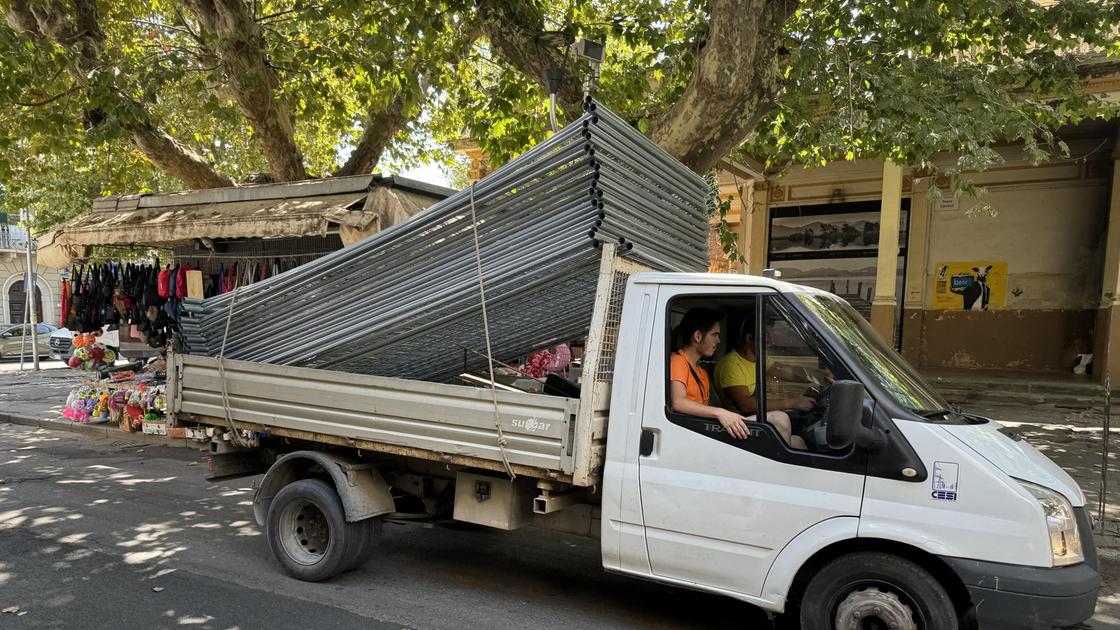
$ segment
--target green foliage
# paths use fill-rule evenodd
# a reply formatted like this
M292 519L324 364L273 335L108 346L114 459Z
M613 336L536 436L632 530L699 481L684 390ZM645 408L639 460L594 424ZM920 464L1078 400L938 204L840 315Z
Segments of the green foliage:
M768 157L770 166L779 168L790 163L820 165L837 159L886 158L924 170L953 176L955 194L983 194L964 174L984 170L1004 161L992 146L1000 142L1021 142L1025 158L1035 165L1056 156L1069 157L1068 147L1054 134L1058 128L1090 118L1115 116L1118 110L1098 96L1080 91L1079 66L1116 50L1120 3L1066 0L1049 8L1031 0L911 2L847 1L806 3L789 24L793 57L788 74L788 89L745 150ZM935 160L936 153L960 152L953 164Z
M10 193L3 202L5 208L35 205L45 226L87 210L92 199L102 195L183 189L181 183L160 171L132 146L122 124L147 118L181 143L210 160L218 171L238 181L252 173L269 171L257 138L227 91L217 63L200 43L198 24L180 3L169 0L124 0L100 4L100 26L106 37L97 68L82 86L69 71L76 62L68 51L42 38L32 38L0 23L0 125L17 133L0 134L0 182ZM296 121L296 137L310 174L325 177L338 167L360 135L369 109L384 106L403 93L407 118L417 121L426 96L441 91L454 67L448 63L462 39L460 26L471 6L466 2L360 2L348 0L317 4L290 0L253 3L264 32L269 61L282 79L277 96L290 107ZM398 133L388 156L401 168L449 157L446 147L434 145L423 125L414 122ZM95 110L98 124L86 124Z
M729 262L733 265L743 260L743 256L740 251L736 235L730 228L726 218L731 206L733 196L721 197L720 195L718 179L716 173L712 172L703 177L710 187L710 193L708 199L708 214L718 232L721 248Z
M995 143L1022 142L1026 158L1036 163L1069 153L1055 130L1092 117L1114 116L1117 110L1095 94L1081 92L1078 68L1093 56L1113 62L1120 56L1120 2L1065 0L1051 7L1029 0L807 0L785 26L790 61L784 89L753 134L739 150L764 158L774 170L793 164L815 165L838 159L885 158L953 177L954 189L930 194L981 194L966 175L1000 163ZM98 3L105 40L96 68L79 82L73 77L74 58L59 46L0 25L0 184L7 191L0 210L35 205L44 226L84 211L96 196L182 188L132 147L125 125L149 119L238 182L248 174L268 170L257 138L226 90L220 69L199 40L196 20L174 0L117 0ZM484 36L475 40L473 0L338 0L324 4L295 0L254 1L270 64L281 79L277 96L290 108L309 174L322 177L337 169L362 132L367 112L402 98L407 123L397 134L382 162L403 168L433 161L452 164L444 141L474 136L497 166L548 136L548 102L537 77L526 76L494 51ZM597 96L647 134L684 91L709 25L708 3L698 0L527 0L516 4L518 16L542 20L543 28L605 42L607 51ZM588 67L574 61L564 70L581 81ZM961 154L951 164L934 158L941 151Z

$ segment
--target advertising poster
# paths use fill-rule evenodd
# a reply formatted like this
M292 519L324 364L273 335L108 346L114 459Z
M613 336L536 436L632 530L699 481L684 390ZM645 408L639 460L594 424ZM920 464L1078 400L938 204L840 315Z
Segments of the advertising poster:
M992 261L975 261L971 262L944 262L936 264L934 278L932 308L940 310L972 310L976 311L997 310L1005 308L1006 302L1008 268L1006 262Z

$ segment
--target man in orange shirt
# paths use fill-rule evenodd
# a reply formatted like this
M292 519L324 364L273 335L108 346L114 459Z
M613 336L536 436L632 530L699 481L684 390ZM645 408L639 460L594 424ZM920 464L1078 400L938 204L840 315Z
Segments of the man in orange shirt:
M674 332L681 346L670 358L670 398L674 412L715 419L733 436L745 440L749 435L745 418L737 413L709 405L711 386L707 373L699 364L700 359L713 357L719 346L721 313L707 308L693 308L687 312Z

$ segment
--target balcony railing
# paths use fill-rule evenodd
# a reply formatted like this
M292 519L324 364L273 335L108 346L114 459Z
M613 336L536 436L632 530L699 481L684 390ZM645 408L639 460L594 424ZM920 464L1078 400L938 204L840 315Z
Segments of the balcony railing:
M11 231L0 231L0 251L15 252L26 253L27 245L27 240L26 233L22 230L13 230Z

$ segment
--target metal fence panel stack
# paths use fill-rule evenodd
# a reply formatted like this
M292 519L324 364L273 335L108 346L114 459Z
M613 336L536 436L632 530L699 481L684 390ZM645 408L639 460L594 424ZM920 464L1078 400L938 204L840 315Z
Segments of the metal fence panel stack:
M585 336L589 327L603 242L616 244L618 252L654 269L669 271L704 271L708 265L707 183L601 104L588 100L582 117L469 188L367 239L292 270L220 296L185 303L184 339L191 353L235 359L446 382L486 364L475 237L484 280L493 356L506 360L561 341Z

